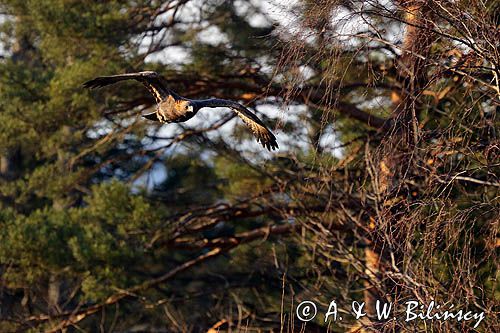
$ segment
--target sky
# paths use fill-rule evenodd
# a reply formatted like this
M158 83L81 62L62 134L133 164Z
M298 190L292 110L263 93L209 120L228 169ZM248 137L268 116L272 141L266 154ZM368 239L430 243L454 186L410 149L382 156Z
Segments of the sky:
M250 0L253 6L260 9L264 15L256 14L249 17L249 23L258 28L273 23L278 24L278 33L285 33L295 37L298 30L305 39L315 35L302 28L297 20L300 0L270 0L266 1ZM279 152L268 152L259 145L254 139L246 140L243 147L236 147L245 152L249 160L253 160L257 156L261 159L271 158L276 154L289 154L290 142L304 150L310 149L306 126L301 127L301 132L294 136L281 132L279 128L271 128L276 135L280 148ZM355 46L356 40L351 35L371 28L366 18L354 15L345 9L339 8L332 12L332 26L336 27L336 40ZM287 121L300 123L302 117L307 115L307 108L303 106L266 104L257 106L256 110L258 114L264 114L275 123ZM147 61L159 62L174 68L188 59L190 55L181 47L169 47L163 51L154 54L146 58ZM221 118L221 114L227 114L231 110L218 108L201 110L198 115L183 124L190 128L201 128L205 124L209 123ZM338 147L340 143L336 137L334 124L324 128L322 137L320 142L325 152L340 158L343 154L343 149ZM202 42L216 45L227 41L226 36L215 27L210 27L197 36ZM237 117L219 129L208 134L209 139L219 136L226 138L232 136L235 124L242 123ZM183 9L185 13L178 13L183 16L197 16L197 8L204 2L200 0L193 0ZM161 182L167 173L162 163L148 178L153 182ZM183 130L177 126L170 124L163 127L159 133L163 136L170 136ZM401 30L385 31L388 40L396 42L401 34ZM248 2L236 1L234 5L246 14L249 8ZM390 9L390 0L380 0L379 3ZM154 148L166 143L159 141L150 146ZM159 20L171 20L168 12L164 17L160 17ZM151 41L146 39L144 46L145 50ZM307 77L309 68L301 68ZM379 103L375 99L366 103ZM199 96L204 98L209 96Z
M296 20L299 0L250 0L253 6L259 9L265 15L255 14L249 17L250 24L257 27L266 26L269 22L276 23L280 27L277 31L293 34L301 26ZM243 147L236 147L248 153L247 158L252 159L256 157L263 159L271 158L276 154L289 154L289 143L298 144L304 150L309 149L307 128L298 126L302 130L296 137L284 133L278 128L271 128L276 135L281 149L276 153L267 152L255 139L246 140ZM302 106L266 104L257 106L256 110L258 114L264 114L275 123L286 121L300 123L301 119L306 113L307 108ZM175 68L190 58L186 50L178 46L172 46L146 57L146 62L159 62L170 68ZM206 109L199 112L196 116L182 125L190 128L201 128L232 111L224 108ZM339 9L332 17L333 21L338 24L339 34L349 34L363 28L366 24L359 18L347 18L348 12ZM340 157L343 149L335 148L338 144L333 126L325 128L321 143L326 152L330 152L333 156ZM216 44L223 43L228 40L221 31L214 27L210 27L198 35L202 42ZM242 121L237 116L219 130L208 133L209 138L220 136L226 138L232 136L235 125ZM203 0L193 0L186 5L178 15L195 19L199 12L198 7L203 4ZM151 182L150 186L161 181L165 178L166 170L159 162L153 169L152 173L148 176ZM163 126L157 135L167 137L180 133L183 129L175 124L168 124ZM247 13L250 7L245 1L236 1L235 6L243 13ZM150 36L141 40L141 48L144 53L153 40ZM153 149L168 143L163 140L159 140L148 146ZM158 21L171 21L171 12L158 17ZM109 130L109 127L103 126L101 130ZM308 68L302 68L307 74ZM4 19L0 15L0 23ZM0 53L2 53L2 45L0 45ZM141 179L138 183L145 182ZM345 42L349 42L347 36ZM199 96L205 98L211 96ZM177 151L182 148L176 147ZM232 142L226 139L225 142Z
M256 27L261 27L269 24L269 19L282 26L288 26L293 19L293 15L289 12L297 1L285 1L281 0L273 1L265 1L251 0L252 4L261 10L265 15L256 14L249 17L249 23ZM288 106L278 107L274 105L268 104L258 106L256 110L259 115L264 114L275 123L285 120L290 121L300 121L300 114L306 110L304 106ZM163 51L147 57L145 61L160 62L174 68L189 59L189 54L181 47L169 47ZM203 109L193 118L182 125L191 128L201 128L212 122L233 111L226 108L215 108L213 109ZM243 143L244 147L235 147L239 150L243 150L246 158L252 160L257 156L261 159L272 158L276 152L267 152L253 137ZM157 163L150 174L138 179L139 183L147 182L149 188L165 179L167 171L163 163ZM227 39L221 31L213 26L199 34L200 41L212 44L224 43ZM228 139L234 131L234 127L243 121L236 117L216 131L209 132L207 136L212 139L219 136L224 137L226 142L231 143ZM275 128L271 128L277 137L281 149L276 153L282 153L288 151L288 143L292 142L296 144L299 140L286 134ZM198 6L200 6L201 1L195 0L183 9L178 15L183 17L188 16L196 16ZM163 125L158 135L168 137L183 131L179 126L173 124ZM242 14L248 12L249 6L244 1L236 1L235 6L241 9ZM169 142L160 140L151 144L151 150ZM144 50L147 50L151 40L144 39ZM171 20L170 13L166 13L160 20ZM307 128L303 127L301 136L307 139ZM308 149L307 141L302 141L302 149ZM179 148L171 148L178 152ZM210 96L200 96L201 99Z

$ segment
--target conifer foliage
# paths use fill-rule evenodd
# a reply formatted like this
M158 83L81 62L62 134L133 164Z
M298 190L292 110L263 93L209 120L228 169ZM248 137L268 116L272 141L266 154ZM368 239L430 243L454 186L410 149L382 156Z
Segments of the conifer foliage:
M421 331L445 332L473 330L470 321L405 321L398 307L394 315L402 320L381 321L371 317L376 299L398 303L418 299L486 313L478 331L491 332L498 328L499 287L498 282L500 151L498 111L500 94L499 9L495 1L396 0L392 1L323 1L193 0L155 1L0 0L0 331L176 332L259 331L314 332L333 331ZM220 98L238 101L254 111L276 135L280 151L264 152L234 113L207 110L188 123L164 125L142 119L140 114L153 111L155 101L146 89L135 83L125 83L94 92L83 88L82 83L97 76L152 70L162 74L171 89L189 98ZM306 324L296 317L295 306L307 298L325 309L332 299L347 308L354 299L367 304L368 316L361 321L347 315L343 321L327 324L321 315Z

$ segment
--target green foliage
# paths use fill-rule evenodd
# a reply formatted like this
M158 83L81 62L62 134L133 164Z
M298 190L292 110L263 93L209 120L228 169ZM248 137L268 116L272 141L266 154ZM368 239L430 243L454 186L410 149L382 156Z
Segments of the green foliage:
M115 287L125 288L131 282L127 270L133 267L142 265L145 246L148 240L148 230L154 229L161 219L161 215L139 196L130 194L130 189L119 182L112 182L93 187L92 195L84 199L84 205L80 208L72 208L68 210L50 209L36 210L28 216L17 215L10 211L3 212L1 221L2 227L0 257L1 262L16 261L16 267L8 272L6 279L20 286L36 283L45 277L48 271L66 277L84 277L83 292L86 298L97 300L101 298L104 292L111 293Z
M215 160L215 171L219 178L223 180L223 183L219 186L228 198L238 198L243 192L250 196L252 195L256 195L264 189L270 184L270 180L262 176L262 174L248 165L231 163L232 162L223 157Z
M498 177L498 120L496 104L478 82L428 65L429 83L415 98L419 136L414 150L399 163L414 163L382 193L383 172L393 177L400 165L382 166L381 160L406 153L392 148L407 139L398 132L407 128L378 129L338 108L337 101L345 102L368 114L386 119L394 114L393 92L404 91L405 79L397 72L400 65L386 44L329 40L334 32L329 17L337 1L306 1L295 13L308 35L304 40L277 29L271 20L254 25L251 18L260 11L253 1L155 1L4 0L0 2L0 246L0 331L45 330L68 316L133 290L127 297L80 318L74 324L84 331L123 331L167 329L174 331L204 331L227 317L226 327L243 327L245 319L256 330L282 329L281 317L292 327L296 300L316 299L326 304L332 299L361 300L367 279L365 249L374 244L386 251L400 252L397 275L393 261L382 270L384 284L403 274L401 299L416 291L442 298L452 289L468 303L491 308L492 301L500 299L494 243L497 239ZM254 139L243 123L222 125L219 135L236 150L211 137L223 116L213 112L207 121L161 125L139 119L138 113L152 111L154 100L138 82L125 82L97 91L86 91L81 84L94 76L153 69L165 75L169 87L192 98L218 97L237 100L252 107L290 102L291 112L269 122L277 129L280 152L253 154L245 143ZM370 18L381 34L401 28L400 23L376 16ZM439 39L431 48L433 56L447 64L450 43ZM330 128L335 130L328 146L343 146L332 155L321 144ZM189 264L216 248L222 252L209 261ZM186 53L179 65L169 58L178 46ZM273 234L271 227L290 227L289 232ZM480 79L492 81L491 73L482 72ZM47 322L47 315L60 314ZM326 325L318 316L316 325Z

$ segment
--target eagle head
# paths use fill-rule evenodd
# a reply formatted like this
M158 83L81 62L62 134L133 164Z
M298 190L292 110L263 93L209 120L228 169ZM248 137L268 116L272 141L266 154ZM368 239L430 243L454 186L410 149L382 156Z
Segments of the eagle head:
M176 108L178 112L184 113L193 112L194 110L194 106L190 101L186 100L181 100L176 103L175 108Z

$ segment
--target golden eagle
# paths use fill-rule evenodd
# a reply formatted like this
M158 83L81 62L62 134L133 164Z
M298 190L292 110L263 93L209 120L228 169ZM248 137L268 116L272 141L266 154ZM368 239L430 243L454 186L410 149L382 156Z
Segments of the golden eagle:
M269 150L273 150L279 147L274 135L255 114L239 103L230 100L218 99L214 98L210 99L196 100L186 98L179 95L167 88L162 77L157 73L149 70L141 72L99 77L84 83L84 86L91 89L103 87L124 80L135 80L141 82L155 98L157 105L155 112L142 116L150 120L157 121L162 123L183 122L193 117L201 109L205 107L227 107L233 110L243 121L256 137L263 146Z

